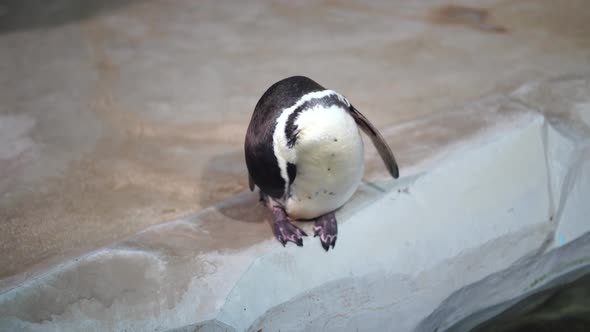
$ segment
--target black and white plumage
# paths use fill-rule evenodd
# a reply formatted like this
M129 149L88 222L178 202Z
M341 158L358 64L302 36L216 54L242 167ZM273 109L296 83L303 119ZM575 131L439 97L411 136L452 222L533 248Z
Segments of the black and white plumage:
M302 246L302 236L307 235L288 219L316 219L315 234L319 236L325 250L335 246L337 228L334 211L342 206L353 195L361 181L364 170L363 144L359 128L371 138L391 175L396 179L399 174L395 159L388 145L373 125L339 93L326 89L311 79L301 76L293 76L275 83L265 92L256 105L245 139L245 153L251 191L257 185L274 215L273 228L274 234L284 246L288 240Z

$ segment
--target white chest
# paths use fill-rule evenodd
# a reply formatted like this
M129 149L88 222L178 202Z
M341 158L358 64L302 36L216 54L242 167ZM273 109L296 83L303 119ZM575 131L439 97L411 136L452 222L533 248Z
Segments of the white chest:
M338 106L326 107L318 107L302 113L296 121L299 131L296 145L291 149L289 157L293 158L297 168L297 173L294 181L289 188L289 196L286 200L285 205L287 212L291 217L305 219L314 218L337 209L350 199L361 181L364 170L363 143L356 123L347 111Z

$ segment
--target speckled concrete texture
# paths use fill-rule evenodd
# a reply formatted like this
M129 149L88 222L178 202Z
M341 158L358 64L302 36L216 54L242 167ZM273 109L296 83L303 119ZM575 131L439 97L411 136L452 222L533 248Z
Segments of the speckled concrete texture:
M588 232L583 201L590 193L586 182L587 168L571 173L578 167L575 159L560 157L573 146L582 146L590 139L571 117L577 103L571 104L550 122L544 113L517 97L524 88L537 89L533 83L520 89L515 94L485 98L458 111L466 118L484 113L497 122L458 144L447 146L442 155L414 167L414 173L396 181L374 181L363 184L351 202L339 211L340 231L337 249L327 255L314 239L305 239L303 248L279 245L268 230L269 217L253 193L243 193L192 216L151 227L116 244L67 262L2 294L0 298L0 328L35 331L90 330L184 330L227 327L237 331L280 330L289 331L320 330L332 331L388 330L393 326L403 331L410 331L430 322L451 325L473 312L465 310L442 323L439 315L429 316L445 298L489 276L512 269L522 258L534 262L565 248L562 238L572 243ZM550 91L561 85L566 91L590 84L588 78L569 78L546 83ZM579 268L590 262L586 250L567 251L571 267ZM496 301L507 301L536 289L518 287L512 290L503 289ZM569 134L578 132L581 136L563 136L555 128L556 124L563 130L571 124ZM523 282L536 286L539 275L531 273ZM550 264L542 267L555 275L560 265ZM590 94L577 102L587 103ZM310 232L310 223L301 223ZM566 190L574 182L576 190Z
M222 329L230 321L217 319L229 292L264 254L279 249L288 254L297 248L278 247L269 230L267 212L248 191L242 148L244 132L257 99L270 84L289 75L302 74L346 95L383 133L398 158L403 180L391 184L376 152L367 144L367 172L364 184L340 214L345 228L359 211L368 211L383 197L410 187L421 174L428 174L458 152L473 149L498 133L511 130L533 112L545 118L541 138L546 150L547 215L553 219L549 249L575 240L586 226L587 207L581 208L588 183L587 130L590 120L587 73L590 63L590 12L587 1L456 1L298 1L267 0L245 2L193 1L43 1L25 0L0 3L0 244L0 325L35 330L160 330L208 326ZM260 316L247 312L238 326L247 326ZM315 250L315 242L306 240L304 250ZM339 250L347 247L339 240Z
M383 130L404 168L436 152L439 144L455 141L475 131L484 121L475 117L466 123L454 120L423 131L403 130L404 124L437 115L491 93L512 89L527 81L590 69L590 13L584 0L558 4L553 1L470 1L462 8L460 2L423 1L321 2L257 1L253 2L177 1L173 5L155 1L85 1L57 0L50 3L30 0L2 3L0 33L1 115L0 180L0 251L0 278L4 279L44 267L121 239L148 226L191 214L247 189L241 146L246 125L258 97L272 82L293 74L304 74L344 94ZM369 177L384 176L380 163L369 150Z

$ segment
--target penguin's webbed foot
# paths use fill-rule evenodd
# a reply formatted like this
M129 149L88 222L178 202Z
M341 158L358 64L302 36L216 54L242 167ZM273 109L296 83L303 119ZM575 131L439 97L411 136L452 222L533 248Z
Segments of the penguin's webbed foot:
M284 210L280 208L276 207L272 209L273 211L274 220L272 224L272 229L275 236L280 243L285 246L287 242L292 242L299 246L303 246L302 237L307 235L303 230L291 223Z
M337 236L337 223L336 218L334 212L332 212L319 217L316 219L314 227L314 237L319 236L323 248L328 251L330 247L334 248L336 242Z

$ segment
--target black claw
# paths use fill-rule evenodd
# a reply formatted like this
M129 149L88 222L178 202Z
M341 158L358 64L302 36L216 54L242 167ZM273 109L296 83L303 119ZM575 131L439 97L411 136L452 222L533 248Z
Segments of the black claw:
M333 249L334 249L336 241L335 239L331 241L321 241L322 247L323 247L325 251L329 251L330 247Z

